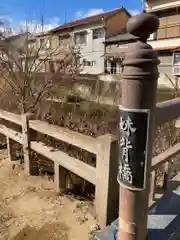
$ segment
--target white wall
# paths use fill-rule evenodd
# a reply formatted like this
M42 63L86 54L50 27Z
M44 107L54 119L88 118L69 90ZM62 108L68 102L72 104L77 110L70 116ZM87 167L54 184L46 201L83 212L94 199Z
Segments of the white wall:
M172 60L173 52L165 53L167 54L163 53L163 55L160 51L159 56L159 58L161 62L159 66L158 67L159 72L158 85L159 88L165 88L174 89L173 84L176 84L176 77L172 75L173 71ZM153 41L149 41L149 43L154 49L159 48L174 47L178 47L180 44L180 38L176 39L161 40ZM173 83L172 85L172 81Z
M85 31L87 31L87 44L85 45L80 45L81 53L82 58L81 56L82 61L84 59L87 61L96 61L96 62L95 66L83 66L82 69L83 67L82 73L94 74L98 74L104 72L104 56L103 58L104 53L104 49L105 33L103 38L95 39L93 39L93 29L99 28L103 27L103 25L97 24L91 25L93 24L90 25L76 28L73 33L72 39L74 39L74 34L78 32Z
M80 73L95 74L99 74L104 72L104 55L103 57L104 52L94 52L90 53L83 53L82 56L82 60L85 59L88 61L96 61L96 64L93 66L82 66L82 72Z
M160 40L148 41L148 42L152 47L156 49L156 48L160 48L161 50L161 48L172 47L180 47L180 37L178 38L166 39Z
M158 88L162 88L173 89L175 88L173 87L177 85L177 79L179 79L179 77L173 76L169 74L160 73L158 80ZM178 81L178 87L180 87L179 80Z

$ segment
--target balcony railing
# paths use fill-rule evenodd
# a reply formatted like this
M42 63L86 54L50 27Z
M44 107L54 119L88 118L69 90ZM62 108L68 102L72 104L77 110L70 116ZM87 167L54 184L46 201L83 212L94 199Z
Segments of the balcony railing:
M112 67L108 66L110 67L105 67L105 74L113 74L122 75L123 71L123 67L121 66Z
M179 24L168 26L164 26L159 28L157 32L156 38L157 40L161 39L172 38L180 37L180 22Z

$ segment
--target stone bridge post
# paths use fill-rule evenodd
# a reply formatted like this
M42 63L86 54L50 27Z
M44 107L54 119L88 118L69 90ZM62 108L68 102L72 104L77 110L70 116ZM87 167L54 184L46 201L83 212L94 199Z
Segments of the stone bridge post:
M120 185L119 223L118 236L118 240L145 240L147 233L147 225L148 205L149 193L150 173L152 153L152 137L155 106L156 104L156 94L158 74L158 70L157 66L159 62L157 54L147 42L147 40L150 34L157 31L159 25L159 21L157 17L150 14L142 13L142 14L132 17L127 24L127 31L140 39L129 47L124 63L124 76L122 84L122 104L120 107L120 120L119 125L120 137L119 141L120 149L118 175L118 181Z

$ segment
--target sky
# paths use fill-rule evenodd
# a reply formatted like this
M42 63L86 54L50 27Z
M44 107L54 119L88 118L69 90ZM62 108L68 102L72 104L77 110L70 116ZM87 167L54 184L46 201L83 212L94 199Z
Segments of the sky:
M63 24L66 21L70 21L81 18L96 14L116 8L123 6L133 15L140 12L142 9L142 5L141 0L112 0L114 1L106 0L60 0L0 0L0 19L6 19L8 24L13 28L16 28L20 26L24 26L27 21L34 25L39 26L37 25L41 23L42 15L44 20L44 25L45 31Z

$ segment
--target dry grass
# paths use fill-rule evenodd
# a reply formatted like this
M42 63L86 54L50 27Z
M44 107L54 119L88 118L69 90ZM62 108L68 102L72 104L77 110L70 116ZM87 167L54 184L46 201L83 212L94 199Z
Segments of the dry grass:
M88 239L90 233L97 228L97 223L94 216L92 203L84 200L76 200L70 196L66 196L62 194L58 195L55 192L53 182L49 180L46 176L42 177L28 177L22 169L18 167L13 171L10 164L6 158L6 153L1 152L0 157L2 158L0 161L0 233L0 240L30 240L35 239L42 240L57 239L64 240L69 239L76 240L74 239L83 240Z

